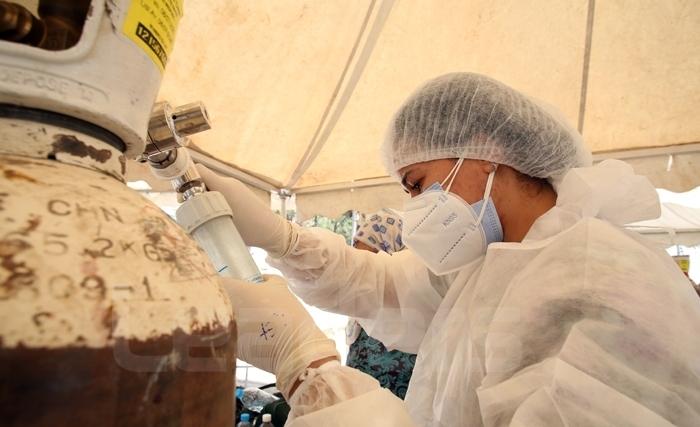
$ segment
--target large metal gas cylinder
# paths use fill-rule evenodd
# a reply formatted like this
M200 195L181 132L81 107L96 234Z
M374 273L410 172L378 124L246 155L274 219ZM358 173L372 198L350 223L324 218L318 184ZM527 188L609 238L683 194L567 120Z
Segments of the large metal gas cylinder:
M176 223L124 184L125 159L143 152L146 127L182 5L182 0L94 0L80 13L64 13L74 5L87 6L87 1L65 2L39 0L39 11L49 15L26 20L12 31L29 34L29 23L44 18L47 32L28 38L34 46L0 40L0 426L232 426L236 330L231 306L206 255ZM26 13L1 5L3 11L25 17ZM43 50L41 37L53 37ZM83 27L74 23L85 18Z
M0 108L0 156L0 423L5 426L123 425L232 426L232 401L235 343L235 327L229 302L219 286L218 277L203 252L176 223L122 183L123 153L85 123L82 131L57 125L58 115L35 111L30 113L45 117L45 124L8 117L8 105ZM9 113L26 114L27 110L16 110Z

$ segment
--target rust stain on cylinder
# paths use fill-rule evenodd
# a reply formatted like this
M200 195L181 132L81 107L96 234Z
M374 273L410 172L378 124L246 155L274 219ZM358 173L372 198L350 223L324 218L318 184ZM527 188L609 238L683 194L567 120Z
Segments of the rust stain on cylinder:
M15 348L0 348L0 395L4 397L0 404L0 418L3 426L61 427L76 426L164 426L181 427L233 425L233 373L235 368L236 322L231 322L227 327L207 328L188 334L179 329L170 335L144 341L117 339L113 347L95 348L76 346L52 349L19 347Z
M27 175L17 171L10 169L4 169L3 172L4 177L9 180L21 180L26 181L32 183L37 183L37 181L33 178Z
M0 266L5 272L1 275L5 278L0 284L0 299L7 299L13 297L20 288L26 288L32 285L36 278L34 269L28 266L22 261L18 261L13 257L31 248L30 244L19 239L4 239L0 241Z
M52 154L64 153L72 156L84 158L88 157L100 163L105 163L112 157L112 151L105 149L98 149L85 143L72 135L58 134L54 136L54 141L52 145L53 150Z
M121 173L123 176L126 172L126 158L124 155L120 155L118 159L120 163L121 167Z

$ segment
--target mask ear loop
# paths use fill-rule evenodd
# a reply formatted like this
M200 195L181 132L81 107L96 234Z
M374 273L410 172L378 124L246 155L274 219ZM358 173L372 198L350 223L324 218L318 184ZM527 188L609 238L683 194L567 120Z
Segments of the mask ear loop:
M494 164L494 168L490 173L488 177L483 199L483 204L479 215L474 225L481 224L487 208L488 200L490 196L495 175L498 165Z
M441 184L441 187L445 188L444 187L445 182L449 180L449 183L447 187L444 191L449 192L454 181L464 160L464 158L460 158L455 164L449 173L446 177Z

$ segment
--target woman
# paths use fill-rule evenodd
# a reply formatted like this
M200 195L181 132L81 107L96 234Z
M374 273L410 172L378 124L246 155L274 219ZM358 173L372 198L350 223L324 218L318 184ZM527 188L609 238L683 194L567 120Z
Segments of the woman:
M623 228L623 224L657 217L661 209L653 186L623 162L609 160L594 166L580 136L553 112L524 95L488 77L470 73L456 73L434 78L409 97L392 121L383 149L388 172L403 184L412 197L404 210L404 242L409 249L391 256L349 249L342 238L320 230L301 229L268 212L240 183L200 169L208 188L223 192L236 215L235 222L247 244L267 248L299 297L320 308L357 317L369 334L393 348L419 354L404 403L414 423L427 426L566 425L700 425L700 344L693 325L700 324L700 304L669 256L641 236ZM384 422L398 425L402 412L355 371L334 366L317 335L304 323L288 333L282 351L277 351L274 368L290 377L293 410L304 419L335 411L339 425L366 405L382 401ZM253 360L259 348L250 338L239 349ZM306 338L296 338L303 328ZM242 304L255 304L254 297Z
M395 350L390 351L378 340L368 335L355 319L350 319L346 330L348 339L349 351L347 358L347 366L354 368L369 375L378 380L381 386L390 390L393 394L402 399L405 397L412 371L415 364L416 355ZM353 246L357 249L370 251L374 253L383 252L390 254L403 250L404 246L401 237L402 220L394 214L386 210L381 210L375 213L368 215L354 236Z

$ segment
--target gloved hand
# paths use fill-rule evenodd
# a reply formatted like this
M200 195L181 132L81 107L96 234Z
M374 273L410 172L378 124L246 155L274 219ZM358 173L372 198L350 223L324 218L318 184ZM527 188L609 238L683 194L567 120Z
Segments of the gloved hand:
M277 387L288 399L299 378L312 363L330 358L340 359L333 340L327 338L318 328L304 307L288 289L284 279L277 276L265 276L265 282L260 285L228 278L222 278L222 284L229 296L236 315L238 333L237 350L239 358L256 367L274 373L277 377Z
M295 236L295 232L290 222L270 210L251 190L238 180L219 176L205 166L198 164L196 166L207 188L221 193L228 203L233 213L233 220L246 245L264 248L272 257L279 258L286 255Z

